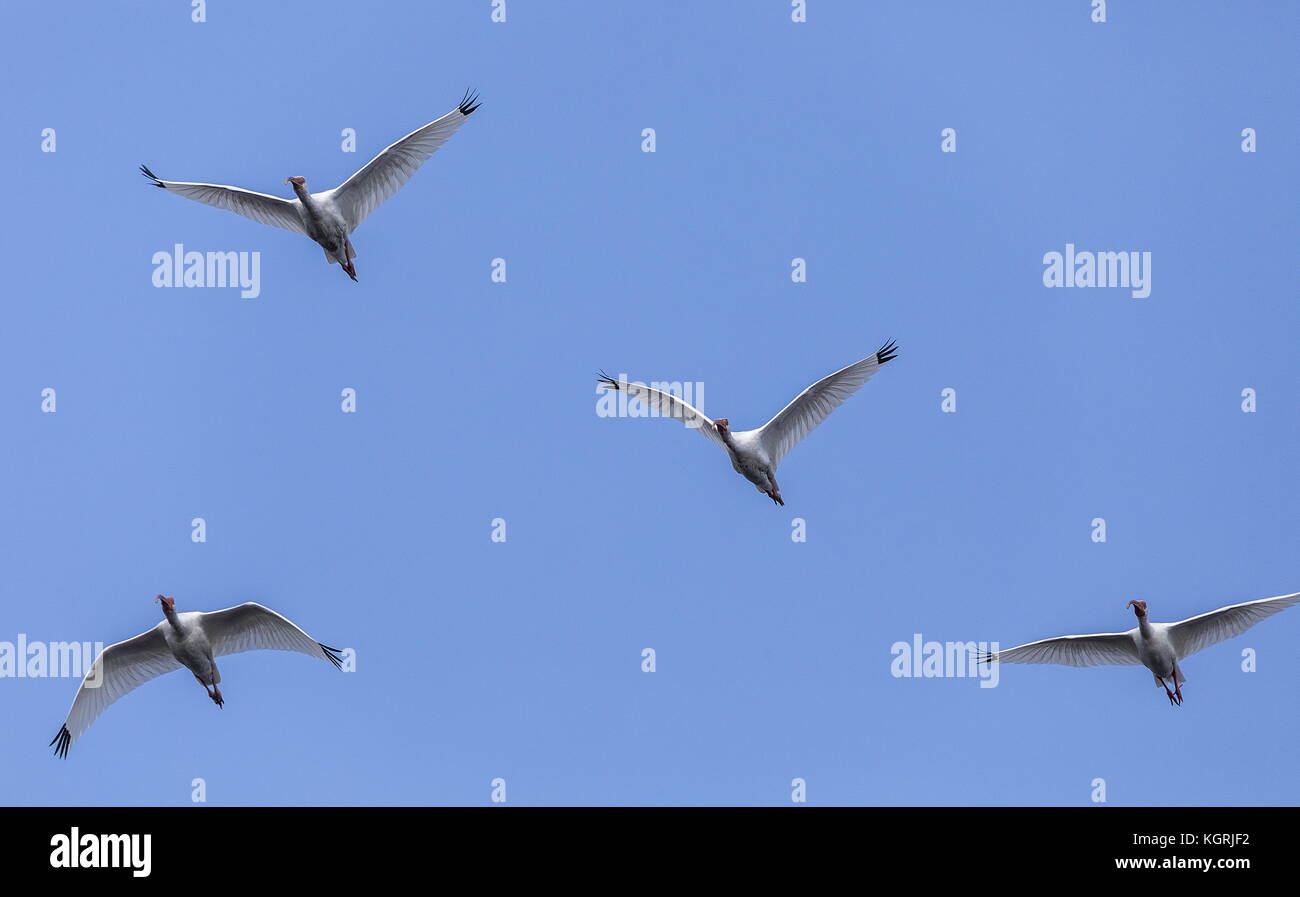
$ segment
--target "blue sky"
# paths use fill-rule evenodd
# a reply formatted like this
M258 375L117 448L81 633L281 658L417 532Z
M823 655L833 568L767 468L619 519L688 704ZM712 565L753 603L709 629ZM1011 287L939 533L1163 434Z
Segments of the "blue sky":
M1106 780L1107 804L1296 804L1295 758L1298 613L1292 610L1185 662L1187 703L1173 710L1143 668L1003 667L997 689L965 679L895 679L889 672L894 641L998 640L1004 647L1049 636L1130 628L1129 598L1146 598L1157 621L1297 590L1298 357L1295 7L1280 4L1112 3L1106 24L1091 23L1088 3L866 4L812 0L806 24L791 24L785 2L508 4L508 22L494 25L487 0L452 4L212 3L202 25L179 3L13 7L3 41L13 73L2 130L9 220L1 377L5 574L0 639L119 641L156 623L158 591L192 611L256 600L280 610L322 641L356 650L356 673L271 651L225 659L221 712L183 671L149 683L113 706L59 763L47 747L77 687L72 679L1 679L0 800L13 804L191 804L191 780L206 780L208 804L486 804L498 776L512 804L790 804L791 779L805 778L809 804L1091 804L1094 778ZM306 239L149 189L135 168L288 195L286 175L332 187L393 139L451 109L467 86L480 90L483 108L354 235L360 283L352 283ZM706 383L705 412L756 427L814 379L868 354L892 337L900 355L783 461L779 509L732 472L720 451L671 422L597 417L594 371ZM1152 253L1152 293L1043 287L1043 254L1077 248ZM187 249L261 252L261 293L152 287L154 252ZM340 413L342 388L357 389L358 412ZM340 152L341 129L356 128L357 153ZM957 153L940 152L941 129L956 129ZM57 389L57 413L40 412L43 388ZM190 519L202 516L209 541L190 541ZM807 283L790 281L794 257L807 259ZM957 413L940 412L943 389L957 390ZM1090 540L1092 518L1106 518L1107 542ZM1242 129L1256 129L1258 152L1241 152ZM42 129L56 129L57 152L41 152ZM1258 412L1242 413L1242 389L1256 390ZM507 259L507 283L489 279L496 257ZM1257 651L1258 671L1241 671L1242 648ZM657 651L657 672L641 672L643 648Z

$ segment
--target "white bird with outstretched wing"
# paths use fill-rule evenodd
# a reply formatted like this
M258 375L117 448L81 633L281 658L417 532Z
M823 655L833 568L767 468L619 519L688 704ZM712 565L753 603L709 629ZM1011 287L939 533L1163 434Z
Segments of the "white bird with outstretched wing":
M878 371L881 366L896 357L896 345L892 340L875 353L819 380L807 388L762 427L746 431L732 431L727 418L712 419L680 397L656 388L599 373L598 386L626 393L629 398L641 402L655 415L681 420L687 428L696 429L727 452L734 469L779 505L785 505L773 473L790 450Z
M983 655L980 659L985 662L1040 664L1057 664L1081 667L1108 665L1143 665L1150 669L1157 685L1165 688L1171 704L1182 704L1181 686L1185 681L1179 662L1212 645L1240 634L1267 617L1300 603L1300 592L1230 605L1174 623L1156 623L1147 620L1147 602L1140 600L1129 601L1138 620L1138 626L1125 632L1066 636L1046 639Z
M208 613L174 611L174 598L158 595L165 619L147 632L107 647L101 652L82 681L66 719L51 744L59 756L66 756L69 748L111 704L146 682L184 666L190 670L217 706L225 704L218 686L222 679L214 658L254 650L281 650L298 652L342 666L341 652L316 641L288 619L255 601Z
M419 167L435 153L479 106L476 96L467 93L456 109L410 133L387 147L336 188L313 194L308 191L304 176L292 176L284 182L292 185L296 199L287 199L228 185L162 180L144 165L140 170L156 186L197 202L231 211L253 220L308 236L322 246L329 263L339 263L352 280L357 280L353 259L356 255L349 235L381 204L405 184Z

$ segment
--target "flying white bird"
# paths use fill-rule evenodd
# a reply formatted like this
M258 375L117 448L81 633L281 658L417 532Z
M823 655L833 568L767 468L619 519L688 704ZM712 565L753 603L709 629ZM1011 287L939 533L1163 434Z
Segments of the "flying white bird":
M985 662L1045 664L1060 664L1080 667L1110 665L1145 665L1153 674L1156 686L1164 686L1172 706L1182 704L1181 685L1186 681L1178 662L1214 644L1241 634L1263 619L1300 602L1300 592L1227 606L1174 623L1153 623L1147 619L1147 602L1140 600L1129 601L1125 608L1132 607L1138 620L1138 627L1125 632L1066 636L1041 640L998 652L984 654L980 659Z
M57 756L66 756L68 749L108 706L145 682L182 667L189 669L218 707L225 703L217 685L222 681L214 657L255 650L278 650L295 651L328 661L341 669L340 651L317 642L285 617L253 601L215 612L175 612L173 598L160 595L154 599L161 603L165 619L145 633L104 648L83 680L64 723L51 743Z
M235 212L256 221L306 235L323 247L328 263L339 263L353 281L357 280L353 259L356 254L348 237L372 211L403 186L424 161L431 157L478 107L477 96L467 93L456 109L407 135L385 149L336 188L313 194L308 192L304 176L291 176L284 183L291 184L297 198L292 200L231 186L204 183L165 181L155 176L147 166L141 166L141 172L157 186L198 202Z
M733 468L779 505L785 505L773 473L791 449L876 373L880 366L896 357L896 344L891 341L876 353L825 377L808 387L761 428L733 433L727 418L711 419L684 400L655 388L621 379L616 380L600 372L599 386L624 392L647 406L653 414L682 420L687 428L696 429L727 452Z

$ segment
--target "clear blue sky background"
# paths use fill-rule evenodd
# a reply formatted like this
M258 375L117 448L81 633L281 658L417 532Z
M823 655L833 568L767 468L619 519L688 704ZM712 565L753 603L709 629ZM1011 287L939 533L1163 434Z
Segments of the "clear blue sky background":
M59 763L47 748L78 685L70 679L0 680L0 800L16 804L189 804L191 779L205 778L210 804L488 804L491 779L505 777L510 804L789 803L791 778L806 778L810 804L1090 804L1091 780L1105 778L1109 804L1295 804L1300 612L1290 611L1187 662L1186 705L1173 710L1143 668L1003 667L1000 687L890 677L890 644L911 639L1020 641L1130 627L1125 601L1145 597L1157 621L1299 589L1296 123L1294 4L1111 3L1108 24L1092 24L1087 2L899 4L811 1L807 24L791 24L786 3L511 3L505 25L482 3L209 3L207 24L191 24L185 2L13 6L6 15L6 290L0 352L5 572L0 639L120 640L155 624L157 591L196 611L257 599L359 657L355 675L282 652L228 657L220 712L183 671L148 684L112 707ZM360 283L353 284L306 239L153 190L135 171L144 162L165 178L230 183L287 196L286 175L332 187L390 141L451 109L468 85L482 92L483 109L354 235ZM756 427L811 381L872 351L896 337L900 355L784 461L782 510L733 473L719 450L668 421L597 418L594 370L706 384L706 412ZM151 255L178 242L194 250L260 250L263 294L153 288ZM1153 252L1153 292L1043 288L1041 256L1071 241L1083 249ZM358 389L359 413L341 414L339 391ZM58 389L58 413L40 413L41 388ZM807 258L808 283L790 282L791 258ZM939 412L943 388L958 390L958 413ZM194 516L207 518L208 543L190 542ZM1239 151L1244 127L1258 130L1259 152ZM958 130L958 153L939 152L945 127ZM642 648L657 649L658 672L640 672ZM1244 387L1258 390L1258 413L1239 410ZM644 127L658 129L658 152L640 152ZM508 259L508 283L488 278L496 256ZM490 542L492 518L506 518L508 542ZM1091 542L1090 520L1107 519L1108 542ZM1244 647L1258 651L1258 673L1239 670ZM344 127L357 129L358 152L339 151ZM57 153L39 151L45 127L57 129ZM791 542L793 517L807 520L807 543Z

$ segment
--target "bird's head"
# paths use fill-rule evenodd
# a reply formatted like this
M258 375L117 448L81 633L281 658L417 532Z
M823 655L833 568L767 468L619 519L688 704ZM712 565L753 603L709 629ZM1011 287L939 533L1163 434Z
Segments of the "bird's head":
M719 418L713 422L717 430L721 433L725 434L729 432L729 420L726 418Z
M174 598L158 594L154 600L158 602L162 607L164 614L167 615L174 612Z
M1126 606L1126 609L1132 607L1136 616L1140 619L1147 617L1147 602L1140 600L1130 600Z
M291 176L286 179L285 183L294 185L295 188L305 188L306 182L305 177L299 176Z

